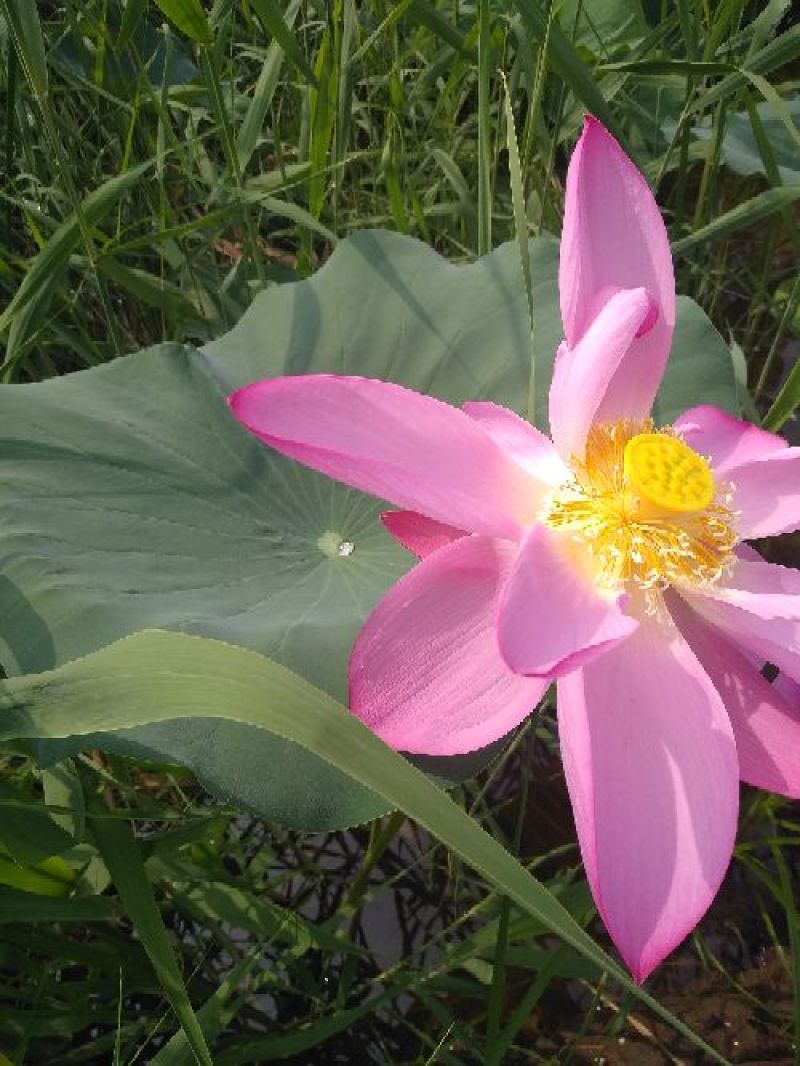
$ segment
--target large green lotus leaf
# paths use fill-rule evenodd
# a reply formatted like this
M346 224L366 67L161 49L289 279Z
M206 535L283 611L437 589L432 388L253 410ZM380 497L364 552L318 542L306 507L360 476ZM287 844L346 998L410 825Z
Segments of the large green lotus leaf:
M228 390L274 375L330 372L388 379L459 405L473 398L487 398L527 415L531 347L529 314L516 243L506 243L487 257L467 266L449 264L427 246L407 237L382 231L365 231L341 243L329 262L309 281L262 292L235 328L203 350L213 375ZM737 408L734 373L729 349L702 310L690 299L679 296L673 349L655 408L659 422L668 421L693 404L710 403L734 412ZM535 422L547 431L547 399L555 351L562 337L558 295L558 242L551 237L531 241L535 317L536 385Z
M342 692L347 644L382 589L408 565L407 555L382 534L372 502L271 456L232 420L218 386L208 377L200 355L176 346L162 346L96 369L34 385L1 388L0 537L6 562L0 590L6 669L27 674L74 658L152 623L220 637L292 663L333 692ZM381 812L383 804L336 770L291 743L266 733L257 742L238 724L209 719L188 725L156 725L97 739L98 747L178 762L192 768L208 788L220 796L301 828L358 823ZM85 739L75 744L45 746L43 756L52 760L87 744ZM345 536L358 546L351 557L337 555L336 547Z
M529 315L516 243L505 244L490 255L468 266L450 264L425 244L404 236L381 231L364 231L341 243L327 264L310 281L268 289L260 294L234 329L202 350L210 369L225 390L230 390L271 375L328 372L388 379L456 404L479 396L524 412L527 400L531 348ZM543 373L548 381L552 357L561 335L557 288L558 245L552 238L532 242L533 264L537 302L537 350L543 354Z
M711 404L733 413L739 413L733 360L730 351L701 308L688 297L679 296L677 302L677 319L675 335L666 373L653 408L654 419L660 424L670 423L688 408L701 404Z
M270 453L235 422L224 403L224 394L253 380L282 373L354 373L393 380L457 403L482 396L524 412L528 394L530 328L516 245L508 244L470 266L453 266L417 240L381 232L364 232L344 242L313 279L270 289L259 296L235 329L202 351L166 344L63 379L0 388L0 541L5 563L0 589L4 667L12 674L48 670L138 630L156 626L223 639L280 661L338 699L345 697L347 657L358 628L381 594L413 561L384 532L377 517L382 505ZM215 794L299 828L327 828L368 819L383 809L379 799L292 742L265 734L257 743L235 723L206 718L193 723L165 723L104 735L99 747L186 764ZM697 399L733 408L736 392L727 350L699 308L682 301L672 365L658 404L665 418ZM554 240L532 242L537 363L537 414L544 425L552 355L560 337ZM455 781L473 770L486 754L426 766ZM51 759L88 742L84 739L47 752Z

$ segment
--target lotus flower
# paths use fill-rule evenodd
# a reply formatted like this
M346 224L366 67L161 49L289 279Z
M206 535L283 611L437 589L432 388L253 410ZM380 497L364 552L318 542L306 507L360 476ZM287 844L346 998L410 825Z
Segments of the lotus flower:
M636 979L641 981L697 923L716 893L730 859L737 823L739 780L794 797L800 794L800 573L765 561L743 541L800 528L800 448L709 405L688 410L672 426L655 426L649 415L668 357L675 320L674 279L667 232L645 180L608 132L590 117L574 152L568 172L559 279L564 340L557 354L549 402L552 441L510 410L486 402L466 403L463 411L385 381L329 375L286 377L255 383L229 398L235 416L269 447L331 477L391 502L403 510L384 515L385 526L421 560L379 602L356 641L349 666L352 711L388 744L405 752L450 755L486 746L522 722L555 679L559 739L585 869L604 924ZM779 684L769 684L759 669L767 660L780 669Z

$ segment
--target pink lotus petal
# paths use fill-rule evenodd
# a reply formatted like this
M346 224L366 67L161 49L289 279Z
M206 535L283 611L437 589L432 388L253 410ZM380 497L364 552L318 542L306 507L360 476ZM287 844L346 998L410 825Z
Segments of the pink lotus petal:
M742 541L734 547L734 554L738 557L746 561L755 562L761 562L765 561L763 556L751 545L744 541Z
M388 511L380 515L381 521L389 533L404 547L419 557L423 558L452 541L468 535L464 530L435 521L415 512L407 511Z
M560 454L566 459L572 456L582 458L586 438L593 421L599 418L612 380L627 367L635 336L650 313L652 301L645 288L618 291L607 301L575 347L561 346L557 354L549 397L549 417L553 439Z
M759 661L772 663L791 678L800 682L800 572L763 561L758 562L739 558L730 574L718 585L705 588L682 588L678 590L683 598L705 620L717 628L747 656Z
M512 456L524 469L544 485L552 488L569 478L569 469L559 455L550 438L511 410L490 402L473 401L465 404L463 409L468 416L478 422L499 446Z
M587 116L584 129L570 161L567 179L564 223L562 232L559 283L562 319L568 347L573 348L582 340L605 302L621 289L645 288L651 296L658 312L650 330L633 343L623 366L609 384L600 413L607 422L623 417L643 417L649 414L668 357L675 323L675 285L669 241L657 204L644 178L605 128L596 120Z
M722 474L731 467L754 460L758 460L789 447L784 439L710 405L702 405L684 412L674 423L675 428L681 431L681 436L688 445L709 459L716 474Z
M636 630L639 622L621 611L619 597L600 595L588 576L581 571L581 561L573 543L540 525L535 525L525 538L501 597L498 618L498 641L501 653L511 669L520 674L557 677L602 654Z
M370 616L356 641L350 661L350 706L354 713L387 743L400 750L437 755L465 753L485 746L517 726L535 707L549 685L545 680L518 677L502 661L494 635L498 596L517 552L513 543L476 536L459 539L428 556L389 590Z
M785 702L793 711L795 715L800 715L800 681L796 681L784 673L780 673L772 683L774 688Z
M717 630L705 622L678 595L669 596L669 611L722 698L730 718L736 743L741 779L749 784L795 798L800 797L800 700L792 704L785 698L781 687L769 683L754 665Z
M742 538L758 538L800 530L800 447L787 447L752 461L725 467L724 476L734 485L733 502L734 509L739 512L738 530Z
M281 453L352 486L445 523L488 534L513 538L535 517L537 484L461 410L394 384L363 378L325 375L273 378L248 386L228 398L235 416L257 437Z
M741 551L745 546L739 545L737 549L737 556L731 567L718 584L691 590L694 595L733 605L755 613L763 618L800 618L800 570L769 563L751 549L745 554Z
M605 925L637 981L641 981L686 936L706 911L721 883L731 855L737 824L738 798L738 763L731 725L719 694L675 626L667 619L647 618L630 639L558 682L558 725L564 764L586 873Z

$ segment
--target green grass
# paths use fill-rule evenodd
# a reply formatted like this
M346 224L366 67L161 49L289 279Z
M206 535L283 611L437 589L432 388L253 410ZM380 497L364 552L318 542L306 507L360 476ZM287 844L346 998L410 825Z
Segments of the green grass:
M359 228L380 226L417 236L453 260L468 260L507 240L560 228L565 164L587 109L613 128L653 183L673 240L679 289L697 299L738 352L743 410L773 428L790 425L800 398L800 378L785 356L800 323L797 204L799 28L787 19L788 3L647 3L647 17L632 0L400 0L256 0L0 1L0 334L4 381L29 381L80 369L165 339L199 344L233 326L259 289L310 275L338 241ZM183 772L90 753L57 771L40 769L19 749L3 757L2 824L30 826L31 851L0 829L0 839L35 887L35 867L56 850L72 871L64 889L0 896L0 1048L12 1062L160 1063L333 1062L337 1051L358 1062L587 1062L613 1053L621 1037L645 1053L691 1057L691 1046L498 896L442 846L398 817L343 834L305 839L209 801ZM740 1054L711 1010L734 1001L761 1045L749 1057L788 1063L800 1041L797 905L799 821L795 808L774 797L747 792L729 885L695 936L654 980L654 994L679 1015L705 996L710 1012L691 1024L731 1062ZM601 937L580 868L547 716L456 797L560 897L575 918Z

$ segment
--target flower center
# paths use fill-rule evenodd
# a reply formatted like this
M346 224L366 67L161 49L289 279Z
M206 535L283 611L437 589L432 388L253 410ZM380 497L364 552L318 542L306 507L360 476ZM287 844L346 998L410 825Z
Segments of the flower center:
M716 485L709 462L681 440L670 426L656 431L650 419L636 422L624 420L591 428L583 460L572 462L572 477L556 489L543 508L540 519L551 528L567 535L582 546L593 580L608 589L626 588L656 595L671 584L707 584L717 581L730 561L737 539L728 486Z
M665 510L680 513L689 513L703 510L712 502L715 492L713 476L706 460L679 439L662 433L641 433L632 437L625 446L623 462L624 476L631 488L641 499Z

